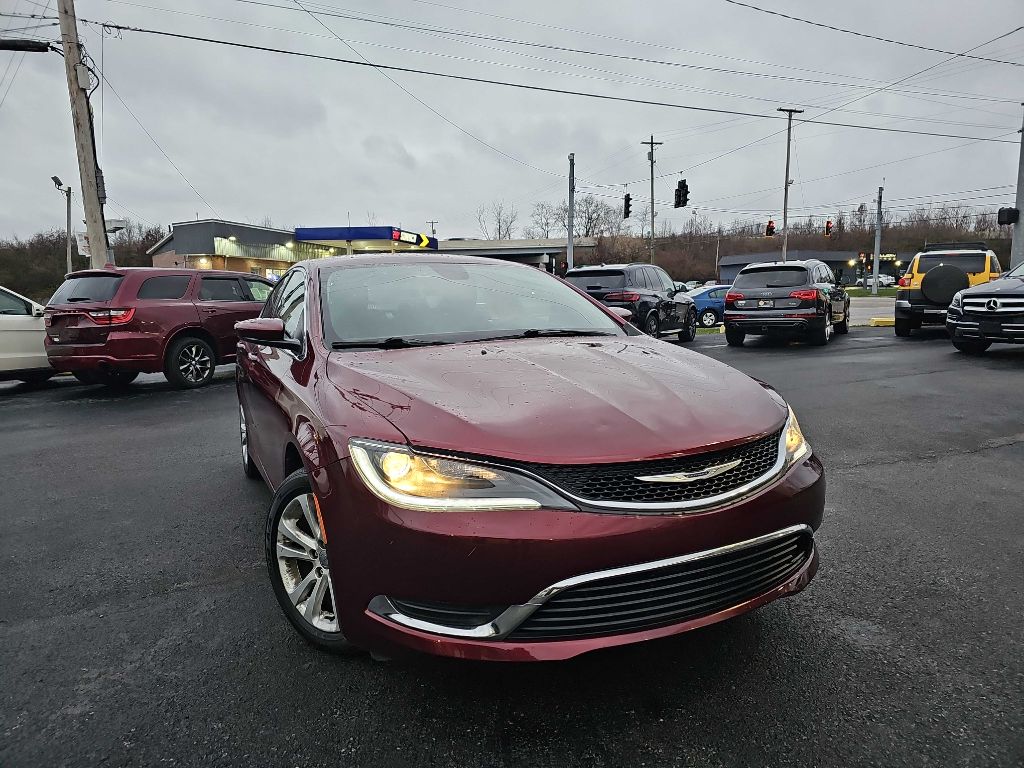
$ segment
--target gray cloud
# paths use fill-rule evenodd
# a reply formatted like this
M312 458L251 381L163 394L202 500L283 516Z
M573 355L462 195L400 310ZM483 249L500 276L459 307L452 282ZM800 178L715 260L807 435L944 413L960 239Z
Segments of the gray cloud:
M658 151L659 174L696 165L782 128L781 123L522 91L400 73L392 77L461 127L499 149L547 172L529 169L480 144L430 112L372 69L220 47L127 32L102 43L103 64L109 80L177 165L222 216L249 222L270 215L277 225L360 224L372 210L381 221L420 230L436 218L441 236L477 234L473 211L482 202L501 199L516 203L525 218L533 201L565 197L566 154L575 151L581 191L621 196L620 182L646 178L645 148L638 143L652 132L665 143ZM353 1L351 10L440 27L699 65L819 80L890 82L942 60L940 55L889 46L767 17L715 1L650 7L612 2L525 2L475 7L534 25L413 0ZM356 49L373 61L542 85L769 114L788 103L832 105L864 90L643 64L479 41L476 46L454 39L335 18L324 19L340 37L365 43ZM980 144L813 183L812 179L962 144L962 140L877 133L808 125L797 127L791 204L799 215L830 212L816 204L869 201L884 175L889 199L1014 183L1017 149L1013 144ZM54 173L79 187L62 61L55 55L29 54L0 113L0 237L63 225L63 203L48 180ZM306 15L229 1L197 2L78 0L78 16L351 58L351 52ZM127 208L154 224L212 215L108 90L93 97L112 216ZM962 4L938 0L923 15L919 5L872 1L845 7L774 0L767 7L953 50L963 50L998 34L1019 11L1019 0L991 0L965 14ZM715 219L764 218L781 207L784 141L779 136L687 171L692 203L731 211L707 213ZM980 136L1012 132L1022 122L1017 104L960 100L951 96L886 92L860 100L848 108L872 113L834 112L824 119ZM979 93L1020 101L1024 79L1018 68L957 60L898 86ZM397 51L398 46L549 70L533 72ZM980 51L1024 61L1023 32ZM985 128L891 119L880 113L989 125ZM85 45L99 63L101 50L97 27L85 26ZM675 176L657 181L656 198L670 201ZM3 10L39 11L28 1L0 0ZM233 23L145 8L144 4L246 23ZM666 207L659 214L678 224L692 214ZM1007 194L969 203L1003 205L1013 198ZM630 185L635 200L648 194L646 181ZM743 94L747 99L699 92L692 89ZM554 28L561 26L597 33L583 36ZM2 53L0 73L14 54ZM620 83L569 76L573 72ZM337 0L319 0L344 12ZM644 47L615 37L648 41Z

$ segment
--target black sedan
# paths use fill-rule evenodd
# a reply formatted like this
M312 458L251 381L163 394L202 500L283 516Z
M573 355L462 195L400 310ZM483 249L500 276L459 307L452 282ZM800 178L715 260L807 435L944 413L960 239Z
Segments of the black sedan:
M650 264L633 263L614 265L585 266L572 269L566 273L565 280L607 306L628 309L632 314L631 322L649 335L656 337L677 332L680 341L689 342L695 338L697 326L697 312L693 299L683 291L679 291L667 273L659 267Z
M981 354L994 343L1024 343L1024 263L999 279L960 291L953 298L947 314L946 325L955 348L969 354Z

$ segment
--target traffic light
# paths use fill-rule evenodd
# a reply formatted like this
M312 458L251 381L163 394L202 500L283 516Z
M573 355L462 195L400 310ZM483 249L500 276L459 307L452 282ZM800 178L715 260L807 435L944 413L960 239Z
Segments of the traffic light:
M624 195L623 206L623 219L629 219L631 215L631 196L628 192Z
M773 220L769 220L766 226L765 231L765 237L771 237L775 235L776 226Z
M687 206L689 192L687 183L685 179L678 181L675 192L674 207L678 208Z
M831 237L833 227L833 223L831 220L827 220L825 226L825 237Z

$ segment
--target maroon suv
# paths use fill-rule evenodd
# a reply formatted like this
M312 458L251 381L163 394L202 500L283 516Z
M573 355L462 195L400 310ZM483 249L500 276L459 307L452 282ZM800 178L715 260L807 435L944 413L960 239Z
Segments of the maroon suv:
M814 532L823 518L824 474L787 403L774 390L704 355L644 335L602 305L542 270L484 259L424 254L376 254L304 262L290 269L270 296L260 318L240 323L237 361L242 465L247 476L262 476L274 493L266 521L266 557L273 588L284 613L301 635L321 649L342 652L359 646L387 656L408 649L465 658L524 661L567 658L589 650L670 635L726 619L805 588L818 568Z
M46 351L52 368L73 373L81 382L125 386L143 372L163 372L171 383L184 389L203 386L212 379L216 365L234 361L237 341L234 323L258 316L274 284L252 274L204 270L137 268L110 268L70 273L45 307Z

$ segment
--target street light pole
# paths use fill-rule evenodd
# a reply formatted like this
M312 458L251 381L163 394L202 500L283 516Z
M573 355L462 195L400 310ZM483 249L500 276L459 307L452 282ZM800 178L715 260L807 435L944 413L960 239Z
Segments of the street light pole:
M575 201L574 152L568 155L569 167L567 233L566 258L567 269L571 270L574 266L574 225Z
M71 224L71 199L72 189L70 185L64 186L60 178L52 175L51 179L59 192L66 197L66 268L68 273L73 272L72 257L72 237L73 239Z
M790 179L791 137L792 118L793 114L802 114L804 110L793 109L789 108L778 108L778 111L787 112L787 142L784 190L783 227L782 262L786 262L787 258L788 242L788 202Z
M1015 268L1024 262L1024 222L1018 213L1018 218L1012 229L1012 234L1010 258L1010 269ZM1016 191L1015 206L1018 211L1024 210L1024 127L1022 127Z
M650 225L649 256L650 264L654 262L655 211L654 186L655 147L663 144L663 142L655 142L652 134L649 140L640 143L649 147L648 156L650 167L650 208L651 220Z

